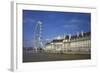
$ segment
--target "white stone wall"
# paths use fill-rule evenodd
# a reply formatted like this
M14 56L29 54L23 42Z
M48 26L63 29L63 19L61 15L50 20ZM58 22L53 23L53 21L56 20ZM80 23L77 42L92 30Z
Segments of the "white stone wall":
M63 42L53 43L45 46L45 50L48 51L49 50L50 51L54 51L52 52L56 51L54 52L60 52L60 51L68 53L66 52L87 52L91 50L91 40L89 39L85 39L87 40L77 40L68 42L67 40L67 42Z

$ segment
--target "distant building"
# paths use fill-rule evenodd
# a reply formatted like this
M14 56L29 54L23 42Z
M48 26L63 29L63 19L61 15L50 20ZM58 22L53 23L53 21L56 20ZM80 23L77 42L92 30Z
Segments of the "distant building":
M82 53L80 54L85 53L89 53L90 55L91 47L91 33L89 32L83 32L85 33L82 32L80 33L75 34L77 35L70 36L72 35L67 35L63 38L59 39L55 39L50 42L46 43L44 51L45 50L47 52L51 52L54 53L52 52L57 53Z

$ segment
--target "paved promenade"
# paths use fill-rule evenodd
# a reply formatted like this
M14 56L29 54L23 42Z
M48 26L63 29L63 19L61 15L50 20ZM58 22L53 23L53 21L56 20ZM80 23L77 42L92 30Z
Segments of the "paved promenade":
M37 53L33 52L35 53L31 52L24 52L23 55L23 62L35 62L48 61L54 61L67 60L65 61L70 60L80 60L91 59L91 55L89 54L65 54L61 53L63 54L59 53L53 53L39 52Z

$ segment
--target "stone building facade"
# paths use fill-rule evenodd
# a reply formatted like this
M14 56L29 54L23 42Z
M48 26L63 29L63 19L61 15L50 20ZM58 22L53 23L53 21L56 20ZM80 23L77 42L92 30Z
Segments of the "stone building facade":
M75 34L77 35L74 35L70 36L72 35L67 35L63 38L59 39L55 39L50 42L49 42L45 44L45 48L44 51L54 53L79 53L83 54L81 53L85 54L83 53L90 54L91 52L91 33L89 32L83 32L85 33L82 32L80 33Z

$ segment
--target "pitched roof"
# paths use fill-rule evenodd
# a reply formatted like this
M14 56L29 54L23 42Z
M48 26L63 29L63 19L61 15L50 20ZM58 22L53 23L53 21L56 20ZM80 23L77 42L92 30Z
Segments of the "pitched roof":
M67 35L66 34L65 39L69 39L69 35Z
M50 41L54 43L59 42L63 42L64 39L55 39L52 41Z
M84 32L83 34L81 33L80 32L78 36L76 35L71 36L71 40L79 38L86 37L91 35L91 32ZM55 39L50 42L46 43L47 44L54 43L63 42L64 39ZM65 39L69 39L69 35L67 35L66 34Z

